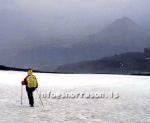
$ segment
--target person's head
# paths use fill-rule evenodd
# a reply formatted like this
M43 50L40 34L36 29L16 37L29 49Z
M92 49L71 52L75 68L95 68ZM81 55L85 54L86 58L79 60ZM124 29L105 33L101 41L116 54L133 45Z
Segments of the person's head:
M30 67L27 71L28 76L29 75L32 75L33 73L33 71Z

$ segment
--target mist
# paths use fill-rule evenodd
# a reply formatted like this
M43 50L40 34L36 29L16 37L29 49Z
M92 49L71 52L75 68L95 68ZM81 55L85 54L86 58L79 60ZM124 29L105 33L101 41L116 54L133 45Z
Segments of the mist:
M143 28L150 29L150 7L149 9L150 1L148 0L81 0L22 0L0 0L0 49L10 49L26 47L43 45L48 44L67 44L79 41L82 41L85 37L98 32L102 30L105 26L111 23L115 20L122 17L128 17L134 20L138 24L142 26Z

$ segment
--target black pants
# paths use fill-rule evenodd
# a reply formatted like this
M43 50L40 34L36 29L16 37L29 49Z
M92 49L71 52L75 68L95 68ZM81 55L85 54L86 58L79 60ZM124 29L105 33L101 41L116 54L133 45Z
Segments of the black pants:
M30 106L33 106L34 104L34 102L33 93L36 88L30 88L26 87L26 89L29 101Z

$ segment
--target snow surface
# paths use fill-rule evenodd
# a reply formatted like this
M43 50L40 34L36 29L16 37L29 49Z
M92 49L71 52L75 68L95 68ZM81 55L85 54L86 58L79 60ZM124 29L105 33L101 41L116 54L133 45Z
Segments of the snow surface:
M9 123L7 122L16 123L149 123L150 121L150 76L137 76L119 75L85 74L57 74L39 73L35 73L39 83L38 92L47 91L59 91L64 92L68 91L75 92L92 92L103 91L118 92L120 97L117 99L50 99L46 99L42 98L44 104L44 108L40 103L37 92L34 92L35 102L35 107L33 108L29 107L25 87L23 89L23 104L21 107L20 100L20 95L21 87L20 83L27 74L24 72L4 71L0 71L0 108L1 106L0 115L0 123Z

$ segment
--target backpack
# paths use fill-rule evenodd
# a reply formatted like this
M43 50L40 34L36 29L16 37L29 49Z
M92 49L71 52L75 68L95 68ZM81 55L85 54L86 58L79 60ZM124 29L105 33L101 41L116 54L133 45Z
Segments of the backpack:
M31 76L28 76L26 80L27 80L27 87L30 88L37 88L38 84L36 77L33 75L29 75Z

